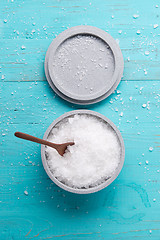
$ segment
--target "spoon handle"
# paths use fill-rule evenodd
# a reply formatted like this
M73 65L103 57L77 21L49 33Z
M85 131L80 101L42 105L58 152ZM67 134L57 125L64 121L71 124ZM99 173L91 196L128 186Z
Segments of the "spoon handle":
M25 133L19 132L15 132L15 136L19 138L20 138L34 142L49 146L53 148L54 148L58 149L56 148L60 145L58 144L52 143L45 140L41 139L38 138Z

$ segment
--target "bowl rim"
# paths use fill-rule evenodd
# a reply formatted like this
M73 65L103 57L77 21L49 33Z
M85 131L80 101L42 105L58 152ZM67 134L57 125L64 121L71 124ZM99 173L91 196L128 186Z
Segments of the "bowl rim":
M123 139L119 130L113 122L109 119L103 115L97 112L90 110L84 110L80 109L82 110L75 110L67 112L59 117L51 123L49 127L47 129L43 137L44 140L47 140L47 138L51 130L53 129L55 125L64 119L71 116L78 114L90 115L101 119L110 125L117 135L118 138L121 146L121 157L120 162L117 168L117 169L111 177L107 180L101 184L100 184L97 186L91 188L83 189L73 188L68 186L64 184L54 177L54 176L51 172L47 163L46 157L45 154L45 145L41 145L41 155L43 166L47 174L52 181L61 188L65 190L73 193L82 194L87 194L97 192L105 188L111 184L118 176L122 169L124 163L125 153L125 148Z

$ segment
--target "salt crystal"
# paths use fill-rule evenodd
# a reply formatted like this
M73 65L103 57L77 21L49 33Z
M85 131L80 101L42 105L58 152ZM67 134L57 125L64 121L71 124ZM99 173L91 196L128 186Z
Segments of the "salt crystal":
M23 50L26 48L23 44L21 47L22 51Z
M121 112L120 114L121 118L123 116L123 112Z
M4 80L5 78L4 74L3 76L2 74L1 79Z
M146 106L146 104L143 104L142 107L145 108Z
M7 23L7 19L4 19L4 23Z
M149 161L146 160L146 164L148 165Z
M117 92L116 90L117 94L121 94L121 91L117 90Z
M137 30L137 35L140 35L141 34L140 30Z
M160 6L157 5L154 7L158 8Z
M130 102L133 98L132 95L131 97L129 97Z
M58 143L72 141L75 143L73 146L69 146L66 152L63 157L58 154L53 148L47 147L46 150L48 157L47 162L50 169L58 180L63 182L67 185L71 187L75 187L79 188L99 185L100 184L105 181L106 178L112 176L115 170L118 166L120 159L120 146L117 137L109 125L100 121L95 117L89 117L86 115L76 115L73 117L69 117L60 123L55 127L53 132L49 135L48 140L52 142Z
M28 191L26 189L24 192L25 195L28 195Z
M154 202L157 200L154 198L153 201Z
M158 28L158 24L154 24L153 28L155 29Z
M145 55L148 56L149 55L149 51L145 51Z
M153 151L153 147L149 147L149 151L152 152Z
M134 14L133 17L135 19L136 19L140 16L138 14Z

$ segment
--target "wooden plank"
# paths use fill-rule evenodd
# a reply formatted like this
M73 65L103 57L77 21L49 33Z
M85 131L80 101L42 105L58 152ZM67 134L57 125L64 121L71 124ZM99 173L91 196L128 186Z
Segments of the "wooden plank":
M0 64L1 68L0 71L0 75L3 81L45 81L44 64L45 55L48 47L52 40L53 39L45 39L41 40L33 39L23 39L25 40L18 39L13 40L1 40L2 52L1 50ZM155 45L147 46L151 40L151 39L142 45L142 38L134 40L134 47L132 44L132 39L128 40L129 39L119 39L125 63L124 76L121 80L160 80L160 69L159 67L160 63L160 59L157 55L157 51L160 51ZM150 55L146 57L145 52L150 50ZM25 45L25 50L20 48Z

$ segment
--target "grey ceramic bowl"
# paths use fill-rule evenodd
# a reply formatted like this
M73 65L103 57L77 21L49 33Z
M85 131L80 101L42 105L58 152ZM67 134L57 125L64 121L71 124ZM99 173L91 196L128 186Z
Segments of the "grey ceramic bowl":
M53 173L50 170L49 165L48 167L45 151L45 146L43 145L41 145L41 156L43 165L46 172L52 181L57 185L63 189L70 192L80 194L87 194L96 192L108 186L109 185L116 179L120 172L123 166L125 154L125 149L123 140L121 135L119 131L115 125L109 119L102 115L96 112L88 110L74 110L76 111L71 111L66 113L62 115L54 121L52 123L48 128L45 133L43 139L47 139L50 133L55 126L56 125L61 121L68 117L72 116L76 114L84 115L93 116L102 121L105 123L109 124L116 134L119 141L121 147L121 151L120 162L118 166L113 175L104 182L101 184L100 184L97 186L85 189L81 189L75 188L70 187L64 184L54 177Z

